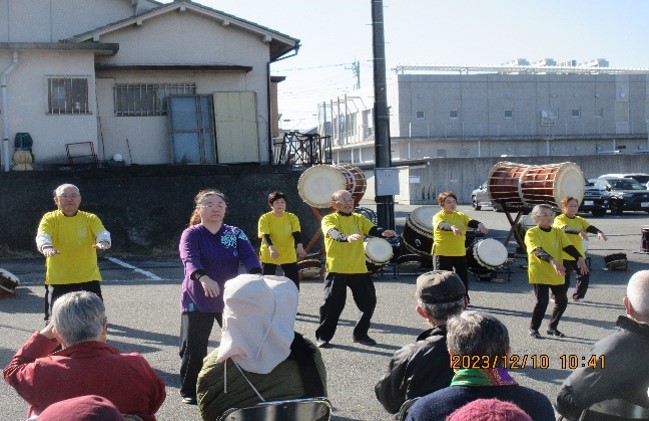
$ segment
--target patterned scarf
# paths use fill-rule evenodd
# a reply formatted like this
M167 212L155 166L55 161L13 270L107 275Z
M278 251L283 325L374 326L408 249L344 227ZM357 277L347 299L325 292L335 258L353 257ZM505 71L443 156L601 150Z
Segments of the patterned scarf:
M497 386L516 385L517 383L508 373L507 369L500 367L502 368L486 369L461 369L457 370L451 382L451 386Z

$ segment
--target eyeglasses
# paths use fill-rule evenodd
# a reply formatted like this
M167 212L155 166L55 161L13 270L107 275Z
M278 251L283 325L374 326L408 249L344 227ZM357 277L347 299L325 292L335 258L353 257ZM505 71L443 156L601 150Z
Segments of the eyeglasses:
M211 209L215 208L220 209L224 209L228 206L224 204L212 204L202 205L202 204L198 206L201 208Z
M69 195L64 194L56 197L66 199L75 199L80 197L80 195L79 194L75 194Z

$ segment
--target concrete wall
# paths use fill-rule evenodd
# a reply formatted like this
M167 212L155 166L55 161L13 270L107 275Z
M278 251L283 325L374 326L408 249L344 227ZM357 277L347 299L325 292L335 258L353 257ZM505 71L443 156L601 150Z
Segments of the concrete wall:
M267 204L267 194L274 190L283 190L289 196L288 211L298 214L302 224L303 240L306 244L319 228L319 221L309 207L302 202L297 192L297 181L300 174L284 167L259 166L201 167L196 166L178 167L131 167L49 172L18 172L0 173L0 231L0 254L12 252L35 252L34 239L39 221L45 212L55 209L51 192L62 183L74 183L80 188L82 196L81 209L97 214L113 237L113 252L136 252L162 250L177 250L179 236L187 224L193 208L193 198L200 189L217 188L225 193L229 203L226 223L241 227L257 247L257 222L260 215L270 210Z

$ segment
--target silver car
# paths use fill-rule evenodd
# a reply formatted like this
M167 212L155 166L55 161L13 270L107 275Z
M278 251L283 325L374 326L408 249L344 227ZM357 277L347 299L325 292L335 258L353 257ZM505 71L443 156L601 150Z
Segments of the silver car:
M491 201L487 191L487 181L472 191L471 196L471 201L472 205L475 210L480 210L484 206L491 207L494 211L501 212L502 210L499 204L494 205Z

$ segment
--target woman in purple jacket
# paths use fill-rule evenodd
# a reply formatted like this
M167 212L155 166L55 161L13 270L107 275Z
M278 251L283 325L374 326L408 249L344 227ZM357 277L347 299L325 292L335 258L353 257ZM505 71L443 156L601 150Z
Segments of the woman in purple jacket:
M261 266L256 253L246 235L241 229L223 223L227 206L224 194L217 190L201 190L195 197L195 208L189 222L189 227L182 232L179 247L180 257L184 266L184 276L180 301L181 313L181 325L179 354L182 359L180 373L181 382L180 393L184 403L196 405L196 382L204 358L207 354L207 347L214 320L221 326L222 321L223 301L222 293L225 282L239 275L240 263L244 265L249 273L261 273Z

